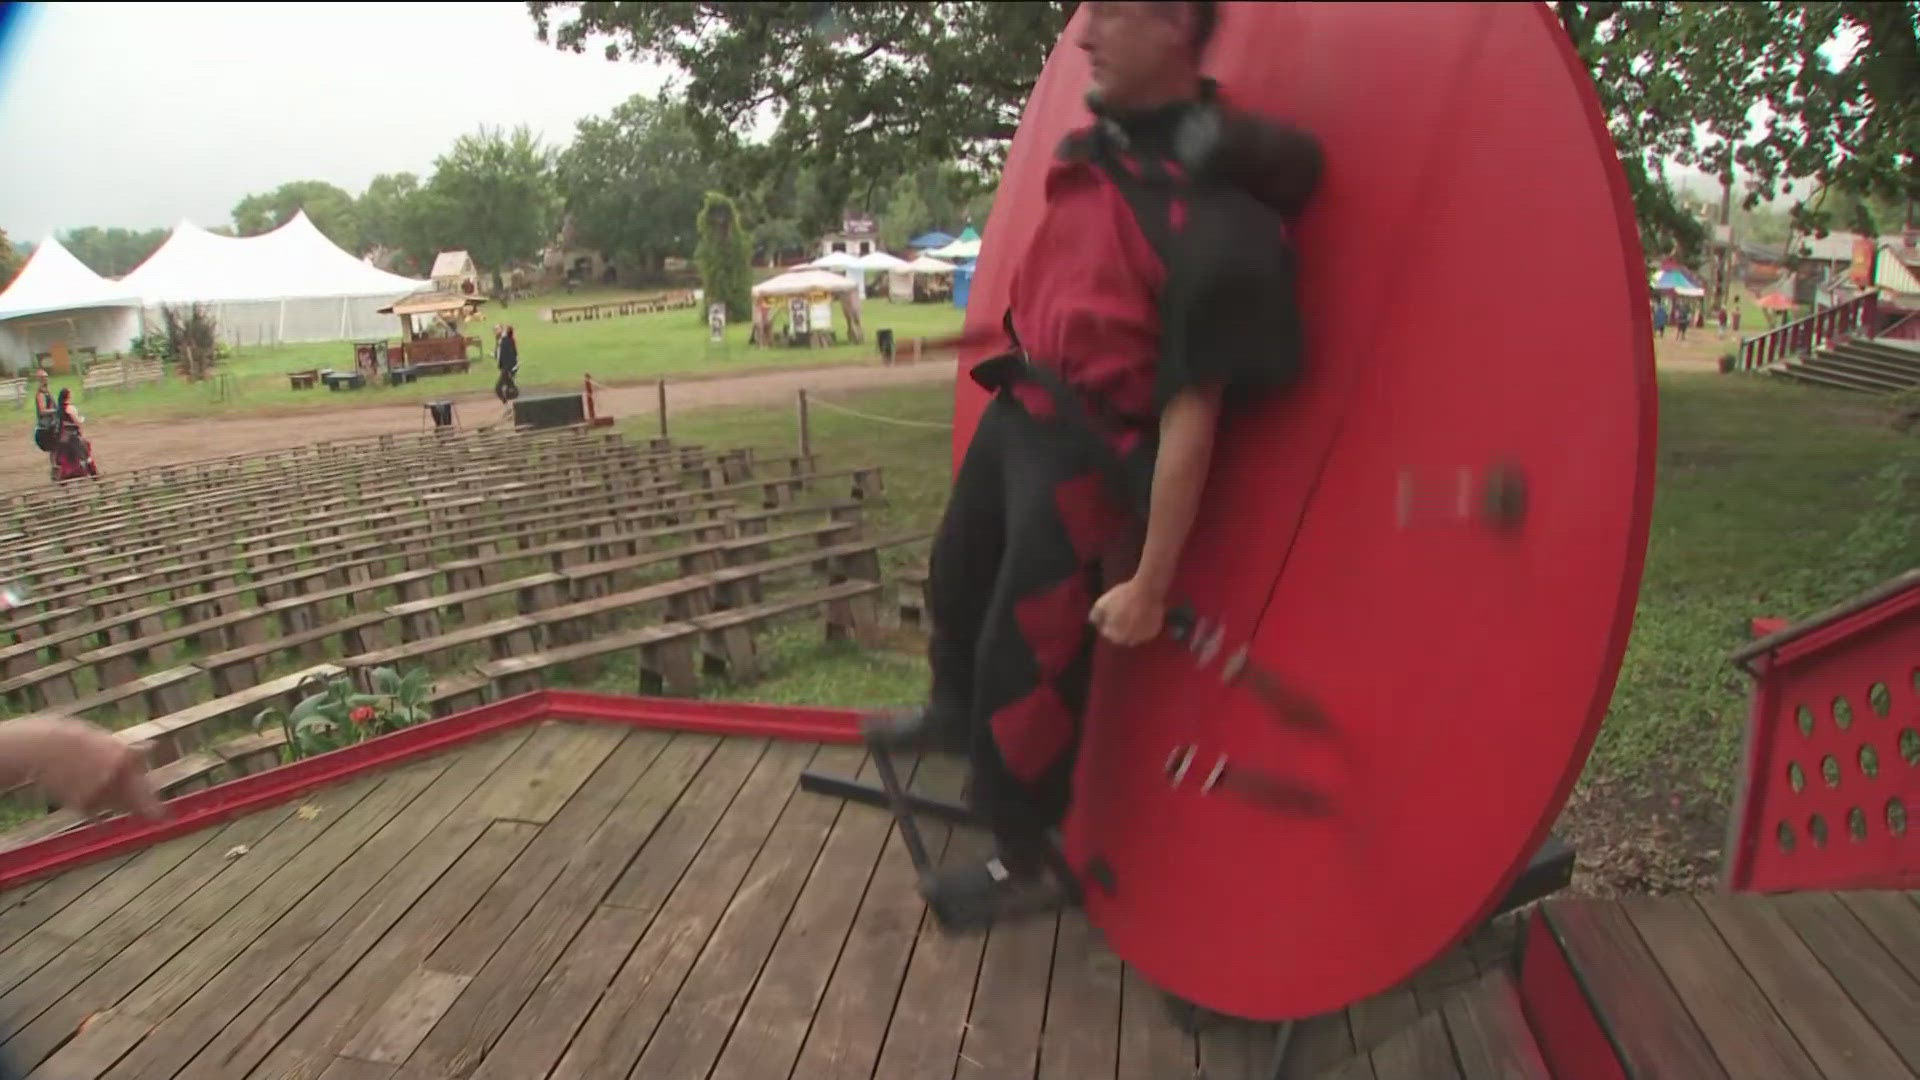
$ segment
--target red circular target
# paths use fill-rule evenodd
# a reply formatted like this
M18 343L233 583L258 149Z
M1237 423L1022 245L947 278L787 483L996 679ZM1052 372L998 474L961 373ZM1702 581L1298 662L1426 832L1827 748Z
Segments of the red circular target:
M1103 868L1087 882L1088 912L1123 958L1164 989L1222 1012L1265 1020L1329 1011L1396 984L1482 921L1545 837L1585 758L1612 691L1634 608L1652 499L1655 393L1645 271L1624 180L1590 83L1550 12L1540 4L1227 4L1207 67L1235 101L1314 131L1327 151L1326 177L1298 231L1310 370L1297 390L1234 420L1225 433L1176 589L1218 631L1211 659L1168 643L1099 656L1066 832L1071 861ZM966 320L976 334L1000 322L1012 274L1044 209L1041 181L1058 140L1087 121L1077 23L1056 47L1030 100L988 225ZM1221 666L1243 644L1254 663L1319 708L1319 726L1284 723L1244 682L1223 683ZM985 402L970 379L958 380L956 455ZM1310 806L1275 796L1280 785L1310 793Z

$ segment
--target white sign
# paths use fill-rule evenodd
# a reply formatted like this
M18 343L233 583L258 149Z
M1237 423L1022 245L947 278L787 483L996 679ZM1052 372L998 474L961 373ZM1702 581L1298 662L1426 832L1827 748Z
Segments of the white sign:
M726 305L722 303L709 304L708 321L710 333L710 342L718 344L723 342L726 323Z

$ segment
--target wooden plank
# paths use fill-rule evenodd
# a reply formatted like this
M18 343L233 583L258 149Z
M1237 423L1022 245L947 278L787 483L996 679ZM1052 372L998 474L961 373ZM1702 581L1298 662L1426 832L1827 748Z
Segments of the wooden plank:
M1053 952L1053 971L1047 990L1044 1031L1040 1048L1039 1080L1078 1080L1116 1076L1123 972L1123 964L1101 939L1080 908L1061 912Z
M1906 1066L1866 1016L1848 1003L1847 992L1765 897L1709 895L1695 901L1808 1054L1827 1077L1897 1077Z
M603 905L595 909L582 930L543 979L477 1071L475 1078L545 1076L565 1051L572 1038L656 915L657 905L640 908ZM699 846L684 825L688 818L701 818L705 822L696 826L701 838L720 814L717 804L710 815L698 808L676 807L721 740L709 736L684 735L676 736L644 774L636 788L647 792L645 804L621 813L634 818L650 818L651 835L636 858L686 866Z
M1719 1060L1731 1076L1768 1076L1788 1080L1822 1080L1822 1075L1701 910L1684 899L1630 899L1617 903L1640 935Z
M35 973L0 998L0 1038L13 1038L58 1001L93 982L106 983L121 979L106 970L114 964L124 968L157 961L193 938L324 831L328 823L294 816L294 805L284 805L242 818L219 829L213 841ZM330 792L325 805L337 812L362 800L380 781L370 777ZM112 1002L85 1003L64 1013L62 1040L84 1016Z
M1867 892L1845 892L1837 894L1838 898L1868 929L1910 976L1920 980L1920 905L1909 894L1888 890Z
M1913 1020L1920 1015L1920 983L1907 973L1858 919L1831 894L1801 894L1776 897L1771 901L1901 1058L1909 1070L1920 1074L1920 1025Z
M412 1054L472 980L467 975L451 975L423 968L415 971L392 993L359 1032L341 1048L340 1056L390 1064L397 1068Z
M1544 905L1540 910L1570 956L1575 973L1582 980L1631 1073L1645 1080L1726 1080L1727 1076L1625 913L1609 902L1565 899Z
M1465 1080L1552 1080L1523 1012L1514 981L1503 971L1495 970L1474 985L1448 999L1441 1009Z
M1420 1015L1418 1002L1410 986L1402 985L1353 1004L1348 1011L1356 1051L1367 1051L1413 1023Z
M80 1035L46 1060L32 1074L33 1080L96 1080L115 1064L127 1050L148 1035L154 1025L150 1021L113 1008L87 1018Z
M76 882L96 881L94 886L77 895L59 885L40 894L47 900L66 898L69 902L0 955L0 991L10 990L172 872L191 855L214 840L217 830L209 830L171 840L124 860L114 860L119 869L103 879L83 868L76 872Z
M816 749L810 744L775 742L765 750L684 875L664 901L655 920L594 1009L550 1077L595 1078L629 1073L644 1051L744 877L789 798L795 794L798 775ZM729 740L714 756L719 764L737 740ZM731 779L717 783L723 791ZM628 905L640 896L628 895Z
M881 808L842 801L826 845L758 978L709 1080L751 1080L771 1074L787 1075L794 1066L884 848L892 816ZM816 757L815 768L841 768L827 763L843 760L843 750L831 749ZM855 776L872 776L871 760L864 760ZM805 796L823 802L832 801L820 796Z
M377 900L389 898L396 883L404 891L411 873L414 895L424 891L428 880L413 869L416 858L446 866L480 833L479 823L436 848L421 849L440 825L467 800L516 748L515 739L489 741L445 757L446 770L417 798L255 940L245 946L241 954L211 977L186 984L187 1001L169 1010L181 991L149 1002L143 1015L160 1022L153 1036L119 1064L109 1077L172 1076L193 1058L267 987L305 955L372 891ZM317 955L307 965L322 961Z
M438 1075L465 1076L474 1069L527 1001L548 971L649 838L660 818L648 808L658 797L643 776L668 739L663 732L633 731L608 761L601 775L623 776L628 787L608 818L581 843L577 832L568 838L575 854L548 892L476 975L469 993L462 996L406 1064ZM571 802L546 832L560 834L559 822L573 808Z
M841 808L839 802L799 792L796 787L720 921L659 1024L634 1070L641 1076L709 1076L768 957L779 940L802 889L814 869ZM857 769L863 755L857 748L832 747L817 751L812 766L842 773Z
M396 1074L396 1067L390 1063L366 1061L342 1057L337 1057L328 1062L326 1068L316 1076L316 1080L393 1080Z
M1276 1026L1214 1015L1198 1032L1199 1074L1204 1080L1271 1080L1270 1067ZM1303 1075L1291 1072L1287 1075Z
M1422 1080L1460 1080L1461 1075L1454 1057L1451 1041L1442 1016L1436 1011L1419 1017L1408 1027L1388 1039L1370 1053L1375 1073L1382 1077L1404 1077Z
M1348 1059L1324 1074L1318 1074L1318 1080L1376 1080L1376 1073L1369 1055L1359 1054ZM1410 1078L1392 1077L1385 1077L1378 1080L1410 1080Z
M917 876L898 833L890 828L885 846L814 1017L791 1075L816 1080L865 1080L876 1075L917 1075L906 1073L875 1073L903 981L922 935L938 933L926 924L925 907L917 891ZM922 758L914 774L913 788L934 798L957 798L963 781L962 766L950 757L939 755ZM931 858L938 859L949 844L950 826L922 818L919 824ZM950 1055L941 1067L951 1070L954 1058Z
M596 760L584 771L589 759L574 759L576 792L524 851L425 961L428 967L451 974L477 975L494 953L540 901L581 847L582 840L602 825L637 778L640 770L624 775ZM642 737L635 745L640 753L657 752L665 738L657 733L633 733ZM588 734L583 725L572 725L560 731ZM534 789L533 800L545 798Z
M1037 1069L1059 921L1057 914L995 926L988 933L955 1075L963 1080L998 1080L1005 1077L1034 1075Z
M1342 1009L1298 1021L1290 1040L1287 1060L1289 1077L1312 1077L1354 1057L1358 1049L1352 1035L1349 1010Z
M296 1072L302 1060L329 1056L355 1034L385 999L391 988L417 968L539 834L539 827L520 821L496 821L406 915L307 1012L301 998L291 999L258 1028L246 1032L233 1048L213 1057L214 1047L182 1077L284 1076ZM279 1033L289 1023L294 1027L283 1039Z
M9 897L4 911L0 913L0 949L10 949L26 935L63 910L78 897L134 859L136 855L126 855L71 870L28 886ZM0 969L13 970L13 962L0 952Z
M1129 965L1124 972L1122 983L1118 1080L1186 1080L1198 1076L1198 1051L1194 1036L1182 1031L1176 1026L1159 990L1147 982Z

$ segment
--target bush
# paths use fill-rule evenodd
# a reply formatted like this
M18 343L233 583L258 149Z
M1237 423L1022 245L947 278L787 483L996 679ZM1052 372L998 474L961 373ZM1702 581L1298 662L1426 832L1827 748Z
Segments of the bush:
M288 762L342 748L431 718L426 696L429 685L427 670L419 668L402 676L395 669L382 667L370 672L375 694L356 694L347 675L324 679L312 677L301 688L318 687L287 714L276 708L263 709L253 720L256 731L271 723L280 725L285 736L284 760Z

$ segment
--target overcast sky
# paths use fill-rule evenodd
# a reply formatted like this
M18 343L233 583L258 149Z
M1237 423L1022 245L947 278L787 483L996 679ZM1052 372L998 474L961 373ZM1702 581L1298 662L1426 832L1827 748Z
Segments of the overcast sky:
M561 52L539 42L524 3L488 2L456 4L402 3L35 3L10 29L0 59L0 145L7 153L0 189L0 227L17 240L37 242L50 231L84 226L168 227L184 217L205 226L226 222L240 198L297 179L327 180L356 195L379 172L430 172L432 160L458 136L479 126L527 124L552 143L565 144L577 118L606 111L632 94L656 92L667 73L653 66Z

